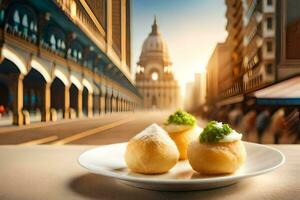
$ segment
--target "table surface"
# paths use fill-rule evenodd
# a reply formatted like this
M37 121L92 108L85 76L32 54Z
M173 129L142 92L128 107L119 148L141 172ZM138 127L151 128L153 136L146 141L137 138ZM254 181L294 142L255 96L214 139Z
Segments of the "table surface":
M135 188L106 177L92 174L78 165L77 160L78 156L87 149L93 148L96 146L80 146L76 145L62 146L51 146L45 145L41 146L0 146L0 200L51 200L70 199L74 200L91 199L172 199L212 199L216 200L220 199L224 200L241 199L264 199L268 200L299 199L300 195L300 145L272 145L276 148L283 152L286 157L286 163L278 169L270 173L259 176L246 179L236 184L223 188L204 191L182 192L169 192L153 191Z

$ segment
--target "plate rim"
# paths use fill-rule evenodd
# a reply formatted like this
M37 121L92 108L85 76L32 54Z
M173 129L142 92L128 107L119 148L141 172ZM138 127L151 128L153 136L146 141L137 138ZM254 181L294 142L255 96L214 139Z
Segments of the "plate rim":
M92 173L125 181L135 182L139 183L158 184L185 184L206 183L221 182L238 180L256 176L270 172L278 168L284 164L286 159L285 155L279 150L271 146L250 142L242 141L248 144L258 146L272 150L279 154L281 157L281 162L274 166L266 169L246 174L241 174L233 176L226 176L206 178L192 179L155 179L153 178L149 179L142 177L132 177L127 175L114 173L104 169L100 169L96 166L90 165L89 167L85 165L82 161L83 156L93 150L113 145L124 145L128 142L120 143L114 143L106 145L103 145L89 149L80 154L77 160L78 164Z

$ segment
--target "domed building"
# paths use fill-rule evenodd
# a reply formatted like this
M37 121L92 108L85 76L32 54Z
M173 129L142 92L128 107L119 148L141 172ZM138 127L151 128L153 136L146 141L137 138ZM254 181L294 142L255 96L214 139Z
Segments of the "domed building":
M180 105L180 96L179 87L177 82L174 78L172 67L172 63L169 56L167 44L158 29L158 26L155 18L152 26L152 30L144 42L142 47L142 51L137 64L136 81L136 85L143 97L143 105L144 109L177 109Z

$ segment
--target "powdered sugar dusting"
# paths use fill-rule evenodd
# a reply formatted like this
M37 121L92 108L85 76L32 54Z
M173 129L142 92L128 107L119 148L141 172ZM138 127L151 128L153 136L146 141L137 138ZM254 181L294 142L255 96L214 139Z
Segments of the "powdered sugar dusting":
M173 142L166 131L156 124L155 123L149 126L141 132L135 136L134 135L133 139L138 140L163 140L167 142L168 141Z

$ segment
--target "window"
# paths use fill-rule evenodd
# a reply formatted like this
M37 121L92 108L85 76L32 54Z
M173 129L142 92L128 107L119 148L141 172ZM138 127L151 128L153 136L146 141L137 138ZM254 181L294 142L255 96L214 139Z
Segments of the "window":
M26 14L25 13L22 20L22 24L24 27L28 27L28 18Z
M268 17L267 20L267 29L269 29L269 30L273 28L273 22L272 17Z
M54 35L52 34L50 37L51 48L54 50L56 49L56 40Z
M273 4L273 0L267 0L267 5L270 6Z
M19 24L20 23L20 19L18 10L16 10L13 17L15 23Z
M158 73L157 72L153 72L151 75L151 79L154 81L157 81L158 79Z
M273 70L273 65L270 63L266 65L266 71L268 74L272 74Z
M272 52L272 42L271 41L267 41L266 45L267 49L267 52Z

